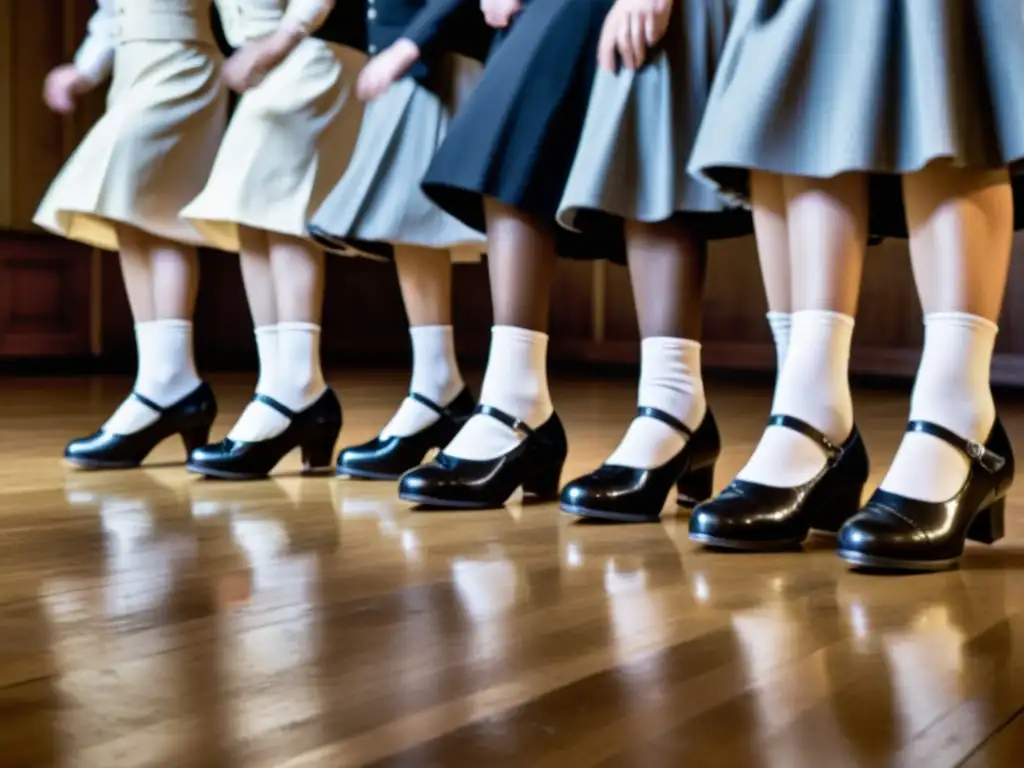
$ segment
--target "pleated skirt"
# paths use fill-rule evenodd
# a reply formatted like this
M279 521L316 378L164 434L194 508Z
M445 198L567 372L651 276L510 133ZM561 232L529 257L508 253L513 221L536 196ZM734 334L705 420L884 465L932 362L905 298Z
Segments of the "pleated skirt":
M174 41L122 43L117 49L106 113L92 128L55 178L36 212L34 222L46 230L100 249L116 251L119 247L115 224L129 225L156 236L198 246L204 242L198 232L180 217L181 209L202 190L215 159L226 121L227 97L219 77L220 53L211 45Z
M429 87L408 76L394 85L381 98L367 105L352 159L344 175L312 217L307 228L314 239L335 253L389 259L395 246L411 246L450 250L454 261L479 261L486 245L486 237L441 209L423 193L420 184L434 155L446 137L455 112L474 87L480 75L480 63L461 56L449 55L432 79Z
M208 246L231 252L240 250L239 227L247 227L295 237L307 237L306 223L347 169L364 110L354 94L354 82L366 58L363 52L309 37L302 43L256 87L243 94L231 119L205 188L180 214L200 232Z
M1010 168L1016 197L1020 198L1020 173L1024 147L1024 5L998 0L740 0L690 163L690 170L739 201L749 201L751 170L826 179L850 171L870 174L871 233L880 236L907 236L899 175L915 172L938 160L977 170ZM1024 224L1018 204L1017 228Z
M614 74L600 68L596 74L579 145L558 210L559 224L572 229L589 229L605 214L646 223L684 217L689 225L709 238L734 237L752 233L752 221L746 211L728 203L711 187L688 174L687 165L701 122L731 20L731 0L693 0L675 4L669 28L653 58L639 71L623 69Z
M554 222L579 143L595 74L597 45L604 20L613 0L528 0L510 28L498 34L478 86L454 120L447 137L434 158L424 180L424 190L440 206L475 230L484 231L483 199L488 196L546 222Z

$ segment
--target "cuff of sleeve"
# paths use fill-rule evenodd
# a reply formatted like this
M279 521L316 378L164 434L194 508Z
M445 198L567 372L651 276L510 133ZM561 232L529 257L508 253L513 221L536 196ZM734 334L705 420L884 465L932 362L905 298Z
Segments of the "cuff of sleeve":
M301 39L307 38L315 32L316 28L307 22L299 18L291 17L286 14L282 20L279 29L292 33Z
M112 55L99 58L91 56L76 56L73 62L75 68L80 75L92 85L96 85L102 82L109 75L112 63Z

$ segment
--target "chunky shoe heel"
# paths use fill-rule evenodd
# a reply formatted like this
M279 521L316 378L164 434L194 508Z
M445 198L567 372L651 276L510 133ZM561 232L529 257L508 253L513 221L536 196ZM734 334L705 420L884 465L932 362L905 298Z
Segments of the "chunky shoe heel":
M522 487L524 495L535 501L550 501L558 498L559 493L561 476L564 464L564 460L551 459L556 463L535 466L527 477L523 479Z
M1005 500L1003 497L987 508L979 512L972 522L968 530L967 536L969 540L984 544L993 544L1005 536Z
M339 476L367 480L397 480L407 471L420 465L431 451L442 448L450 442L461 427L470 418L476 402L468 389L464 389L448 406L443 406L415 392L411 392L408 397L438 414L438 421L417 433L405 436L376 437L365 443L343 448L338 455L336 471Z
M191 427L181 432L181 436L186 452L186 458L188 458L194 450L208 444L212 425L206 424Z
M715 464L720 452L720 438L712 412L707 410L699 428L692 430L669 413L647 406L640 406L637 411L637 418L650 418L664 423L685 438L685 443L680 451L661 466L645 469L621 465L605 464L590 473L568 483L562 491L560 507L564 512L586 518L623 523L649 523L658 521L670 492L676 487L679 493L677 505L688 508L709 497L713 488Z
M516 490L522 486L525 494L539 498L549 498L556 495L560 475L567 453L566 435L560 419L555 413L542 425L533 429L518 419L494 407L482 404L477 406L474 413L497 420L519 435L522 441L507 453L492 459L476 460L457 458L441 452L429 463L407 471L399 480L399 498L426 508L443 509L492 509L502 507Z
M332 463L334 448L340 433L340 425L325 426L324 434L311 439L301 445L302 462L304 474L319 474L333 470Z
M798 487L777 487L736 479L712 500L698 505L690 517L690 539L710 547L746 551L782 550L798 546L806 540L812 529L836 532L847 519L856 514L860 504L860 495L869 475L868 455L856 426L842 445L836 445L815 427L793 417L781 414L770 417L769 426L786 427L817 442L825 456L824 467L814 478Z
M711 497L714 484L715 464L695 470L681 477L676 484L678 493L677 504L682 507L693 507Z
M863 508L838 533L838 555L857 568L890 571L926 572L944 570L955 567L962 556L967 539L989 545L1003 538L1005 526L1005 495L1012 484L1015 466L1011 443L998 417L985 445L967 440L938 424L917 420L908 424L907 431L930 435L957 449L970 460L967 478L955 496L945 501L929 502L902 496L880 488L871 497Z
M132 468L139 466L159 443L168 438L180 435L189 451L203 442L193 443L202 434L208 439L209 430L217 415L217 405L211 387L204 381L189 394L174 404L163 407L137 392L130 395L158 414L157 420L141 430L127 434L113 434L102 429L87 437L71 441L66 447L64 455L66 461L76 467L91 470Z
M187 467L189 471L212 478L235 480L257 479L266 477L286 455L296 448L301 448L304 474L329 469L334 446L342 426L342 411L338 398L329 387L314 403L301 411L295 412L267 395L257 394L255 399L277 411L290 420L284 432L272 438L249 442L227 438L215 444L193 450Z

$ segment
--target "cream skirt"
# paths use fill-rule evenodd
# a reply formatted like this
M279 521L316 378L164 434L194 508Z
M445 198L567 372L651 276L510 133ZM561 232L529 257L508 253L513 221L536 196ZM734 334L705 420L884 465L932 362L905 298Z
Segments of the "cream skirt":
M473 86L480 72L479 63L454 55L446 66L444 94L438 95L409 76L392 86L381 98L367 106L349 169L311 220L309 228L316 240L338 253L387 258L394 246L405 245L451 250L455 261L476 261L485 250L486 238L437 207L421 190L420 184L437 148L447 135L447 128L457 105Z
M353 49L312 38L303 41L261 84L243 95L228 127L208 181L200 195L182 210L182 217L192 223L211 247L230 252L239 252L239 225L291 236L306 237L306 222L347 169L364 110L354 96L353 85L366 56Z
M44 229L91 246L116 251L119 247L115 223L126 224L159 237L189 244L203 244L199 234L179 216L181 210L202 189L214 161L225 124L227 97L219 76L220 54L212 45L171 41L124 43L118 47L107 111L89 132L53 182L38 209L34 221Z

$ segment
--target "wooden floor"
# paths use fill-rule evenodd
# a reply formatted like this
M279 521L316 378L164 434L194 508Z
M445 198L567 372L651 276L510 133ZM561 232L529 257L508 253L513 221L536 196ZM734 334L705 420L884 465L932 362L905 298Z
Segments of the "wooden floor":
M251 766L273 768L359 765L577 768L582 766L825 768L852 766L1021 766L1024 759L1024 479L1014 494L1008 539L992 549L972 548L960 571L928 576L873 577L849 573L822 539L802 553L731 556L705 553L688 543L685 518L667 514L663 524L627 527L579 525L550 505L472 513L416 514L395 498L391 485L294 478L295 457L270 481L234 485L199 481L180 469L181 444L164 444L147 470L95 474L66 470L58 459L65 439L91 431L126 392L128 381L5 379L0 388L0 766L39 766ZM634 407L631 382L555 381L555 397L571 437L566 479L598 464L616 442ZM762 428L770 393L731 385L711 388L726 447L717 480L724 485L743 462ZM343 441L361 441L375 433L404 393L398 374L335 377L348 413ZM875 461L875 481L895 449L905 413L905 395L862 391L857 398L859 420ZM245 404L252 381L237 377L214 380L222 402L219 437ZM1024 406L1008 404L1003 417L1024 452Z

